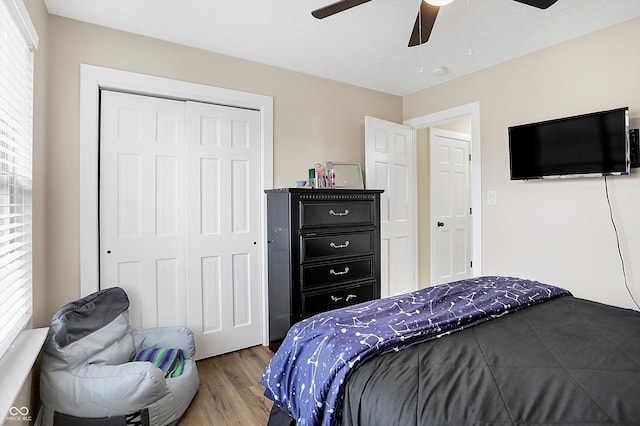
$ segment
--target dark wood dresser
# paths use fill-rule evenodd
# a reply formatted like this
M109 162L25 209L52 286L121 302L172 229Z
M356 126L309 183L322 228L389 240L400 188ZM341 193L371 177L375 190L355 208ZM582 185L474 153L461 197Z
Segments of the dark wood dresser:
M298 188L266 190L267 197L268 283L270 349L276 351L290 327L296 322L320 312L352 305L380 297L380 225L379 210L381 190L312 189Z

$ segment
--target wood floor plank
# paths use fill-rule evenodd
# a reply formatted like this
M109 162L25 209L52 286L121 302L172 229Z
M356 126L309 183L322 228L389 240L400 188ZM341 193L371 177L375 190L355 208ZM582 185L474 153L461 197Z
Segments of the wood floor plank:
M271 407L271 402L263 396L264 389L260 384L260 379L263 371L274 354L265 346L256 346L251 348L198 361L197 364L200 380L199 390L182 420L179 426L215 426L238 425L257 426L266 425Z

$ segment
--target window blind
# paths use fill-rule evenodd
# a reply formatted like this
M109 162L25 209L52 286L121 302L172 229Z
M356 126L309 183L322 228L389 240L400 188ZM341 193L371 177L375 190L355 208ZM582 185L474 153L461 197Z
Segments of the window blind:
M33 53L37 39L22 0L0 0L0 357L31 318L32 308L32 245L31 241L32 193L33 63Z

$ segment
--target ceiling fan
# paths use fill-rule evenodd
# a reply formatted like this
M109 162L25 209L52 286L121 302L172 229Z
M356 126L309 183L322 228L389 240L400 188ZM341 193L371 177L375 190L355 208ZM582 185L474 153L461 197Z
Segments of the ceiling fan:
M422 0L420 6L419 11L407 46L412 47L422 44L428 41L438 13L441 6L446 5L453 0ZM319 20L362 4L372 0L342 0L312 11L312 15ZM556 3L557 0L513 0L521 3L541 9L545 9Z

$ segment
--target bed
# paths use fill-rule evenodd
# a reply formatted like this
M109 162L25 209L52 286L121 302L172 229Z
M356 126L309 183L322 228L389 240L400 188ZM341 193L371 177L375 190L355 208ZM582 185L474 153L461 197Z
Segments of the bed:
M265 395L275 402L268 425L367 425L577 425L640 425L640 312L575 298L563 289L534 281L508 277L482 277L425 289L406 295L383 299L317 315L294 325L265 370L262 379Z

